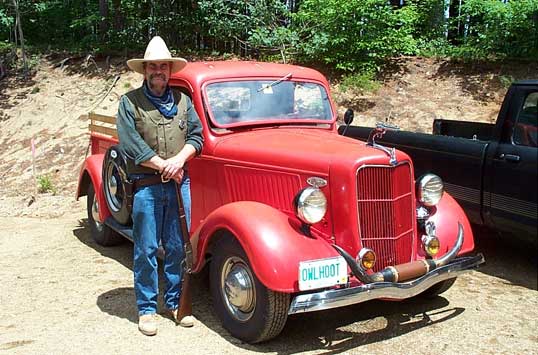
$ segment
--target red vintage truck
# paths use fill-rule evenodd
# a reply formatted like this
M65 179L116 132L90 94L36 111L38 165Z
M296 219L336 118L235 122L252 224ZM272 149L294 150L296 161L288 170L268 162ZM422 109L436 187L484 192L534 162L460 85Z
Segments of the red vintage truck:
M335 308L376 299L404 299L420 295L436 295L448 289L459 274L477 268L484 260L482 254L470 255L474 247L473 235L467 217L452 197L443 190L442 180L431 173L415 179L413 163L405 153L376 144L375 139L383 134L382 128L372 132L373 145L337 134L337 115L326 78L315 70L299 66L254 62L194 62L173 76L169 84L190 96L203 124L205 144L201 155L189 162L192 199L191 238L194 254L194 273L209 266L209 279L214 308L224 327L234 336L250 343L265 341L279 335L290 314ZM124 237L131 238L130 215L123 156L117 146L114 118L91 114L91 154L85 161L80 173L77 197L87 195L88 218L93 238L101 245L112 245Z

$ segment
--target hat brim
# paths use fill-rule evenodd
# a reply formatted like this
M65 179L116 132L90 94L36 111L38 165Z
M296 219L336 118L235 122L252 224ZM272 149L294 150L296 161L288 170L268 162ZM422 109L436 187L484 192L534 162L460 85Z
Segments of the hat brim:
M171 73L172 74L176 73L183 69L187 65L187 61L183 58L173 57L175 58L157 59L131 59L127 61L127 64L130 69L141 74L144 74L144 70L143 65L144 62L156 62L161 61L172 62Z

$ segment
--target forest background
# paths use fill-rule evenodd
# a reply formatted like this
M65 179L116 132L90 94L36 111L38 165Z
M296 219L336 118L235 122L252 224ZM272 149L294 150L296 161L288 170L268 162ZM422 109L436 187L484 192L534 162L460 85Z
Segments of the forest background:
M21 65L22 59L31 69L33 56L49 51L65 50L72 52L127 55L142 51L149 39L156 34L162 36L172 48L183 55L202 52L222 56L231 55L267 60L319 65L351 77L355 81L368 83L386 63L388 59L400 56L421 56L496 61L514 58L538 60L538 0L250 0L54 0L0 0L0 57L5 67Z

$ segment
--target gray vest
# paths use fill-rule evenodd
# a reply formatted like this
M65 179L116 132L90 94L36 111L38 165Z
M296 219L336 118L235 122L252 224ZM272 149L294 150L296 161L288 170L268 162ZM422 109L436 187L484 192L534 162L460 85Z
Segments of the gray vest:
M177 90L172 89L174 99L178 106L178 110L176 116L170 119L164 117L155 107L144 94L143 86L126 94L126 96L132 105L134 110L136 130L155 153L160 157L164 159L168 159L179 153L185 144L187 132L187 98L184 94ZM135 165L133 160L128 160L127 170L129 174L136 173L146 173L153 174L157 172L150 168L139 165Z

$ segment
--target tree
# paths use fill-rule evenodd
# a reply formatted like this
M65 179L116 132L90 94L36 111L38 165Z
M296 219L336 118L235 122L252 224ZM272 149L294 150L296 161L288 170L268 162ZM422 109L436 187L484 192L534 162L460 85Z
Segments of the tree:
M28 71L28 67L25 50L24 37L21 22L19 7L19 0L13 0L14 9L15 13L15 27L16 25L15 33L18 33L18 35L21 47L24 75L27 75Z

